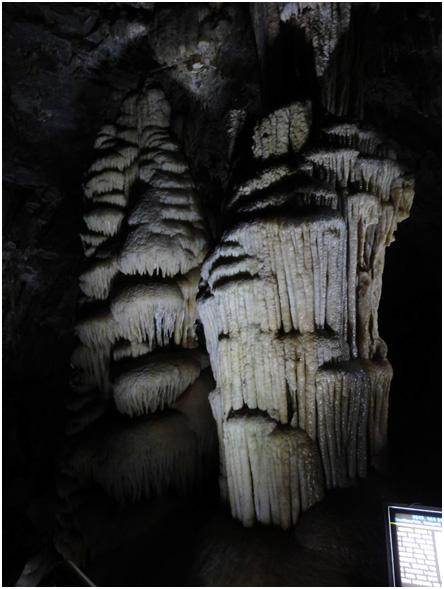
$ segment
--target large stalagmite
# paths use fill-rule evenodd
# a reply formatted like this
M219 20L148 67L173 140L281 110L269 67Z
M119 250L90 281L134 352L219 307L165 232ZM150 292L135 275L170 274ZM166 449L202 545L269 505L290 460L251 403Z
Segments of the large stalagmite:
M81 236L87 261L80 277L80 287L83 294L76 330L79 343L71 358L76 374L73 384L74 398L69 407L72 417L68 424L68 434L81 434L63 461L59 489L61 504L58 516L59 530L56 539L58 548L70 557L77 548L75 538L81 531L76 525L74 497L82 487L96 483L117 500L136 500L172 490L182 494L198 482L215 445L215 429L208 402L208 394L213 386L207 353L199 349L195 332L196 302L201 263L207 251L207 232L187 163L170 130L170 107L161 89L148 81L141 90L126 98L115 123L102 129L95 143L96 155L84 186L87 208L84 215L85 229ZM110 417L88 427L112 405L122 414L136 419Z
M170 108L161 89L149 82L125 100L116 122L103 128L95 142L96 155L83 188L87 204L82 235L86 263L79 280L82 296L76 331L79 344L71 357L76 373L67 434L79 437L61 467L58 548L69 556L81 531L76 525L76 496L82 487L96 484L118 500L135 500L172 490L184 494L201 478L213 448L215 428L210 417L208 394L213 387L207 354L199 348L195 330L197 314L203 324L208 354L216 385L209 398L219 437L221 495L230 502L233 516L250 526L256 521L288 528L296 523L301 512L322 499L326 488L341 487L366 474L368 461L375 462L385 446L391 367L386 357L386 346L378 332L378 308L381 295L385 249L393 240L397 224L408 216L413 196L413 182L397 160L394 148L372 130L345 123L330 125L319 134L317 144L310 135L312 107L308 101L292 103L273 112L255 125L252 136L253 177L242 178L223 204L226 229L209 255L206 227L186 160L170 130ZM111 404L122 417L108 417Z
M325 488L341 487L366 474L368 457L374 461L385 445L389 391L392 371L386 356L386 345L379 336L377 314L381 294L385 247L392 242L397 223L408 216L413 196L413 182L397 160L393 148L374 132L351 124L338 124L325 129L320 138L320 146L301 152L310 132L310 104L298 103L272 113L254 127L252 150L258 173L240 184L226 201L226 229L217 245L204 262L198 304L217 387L209 397L220 440L220 486L222 496L230 502L233 516L250 526L257 520L287 528L296 522L300 513L322 498Z

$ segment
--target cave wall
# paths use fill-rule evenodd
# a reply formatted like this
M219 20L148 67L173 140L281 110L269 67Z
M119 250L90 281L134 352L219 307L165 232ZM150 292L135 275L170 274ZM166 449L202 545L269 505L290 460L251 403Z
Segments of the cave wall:
M302 86L311 90L315 113L326 114L322 102L322 86L313 74L313 54L302 35L294 41L287 22L276 21L272 5L218 4L107 3L101 4L7 3L3 9L4 104L3 211L3 332L5 453L8 548L13 556L32 553L44 530L51 535L50 517L53 506L53 472L64 421L64 397L68 386L81 257L80 233L82 181L91 161L93 140L102 124L115 117L122 98L150 73L163 86L174 111L173 128L182 142L196 185L206 205L214 240L221 228L217 213L222 198L233 179L234 164L228 129L237 112L246 119L245 137L255 117L300 96ZM416 195L410 219L399 227L395 244L388 250L380 315L380 332L387 342L394 371L388 429L396 469L433 502L439 482L440 397L439 386L440 200L440 54L441 14L438 5L430 3L392 4L353 6L351 34L342 37L336 49L340 75L350 80L349 100L341 103L341 115L365 120L391 137L402 147L399 155L416 179ZM301 52L290 57L289 47ZM271 49L264 53L269 39Z

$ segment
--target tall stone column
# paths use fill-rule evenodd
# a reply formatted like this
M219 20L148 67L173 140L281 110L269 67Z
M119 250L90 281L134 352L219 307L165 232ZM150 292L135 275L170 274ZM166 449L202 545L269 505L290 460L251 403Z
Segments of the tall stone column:
M317 148L304 149L310 133L310 104L296 103L272 113L254 127L252 150L254 176L240 183L226 203L226 230L203 266L203 283L199 297L199 308L217 387L210 397L220 441L220 483L222 496L230 502L232 514L248 526L256 521L278 525L285 529L296 523L300 513L323 498L325 488L341 487L366 474L368 457L374 457L383 450L386 438L388 399L392 370L386 358L386 347L378 333L377 314L381 291L385 247L391 243L397 223L408 216L413 196L413 182L396 159L393 149L374 133L345 123L324 129Z
M81 298L76 333L79 344L72 356L74 374L67 433L71 436L71 448L62 462L59 484L59 532L56 539L59 550L70 557L82 531L80 523L76 528L84 499L77 501L80 489L97 484L118 501L136 501L172 491L184 495L201 480L217 440L207 397L213 383L207 353L199 347L195 331L197 294L201 264L208 247L207 232L187 162L170 129L170 107L161 89L147 81L146 85L125 100L115 122L102 128L95 142L95 158L85 181L85 229L81 236L85 254L85 265L80 277Z

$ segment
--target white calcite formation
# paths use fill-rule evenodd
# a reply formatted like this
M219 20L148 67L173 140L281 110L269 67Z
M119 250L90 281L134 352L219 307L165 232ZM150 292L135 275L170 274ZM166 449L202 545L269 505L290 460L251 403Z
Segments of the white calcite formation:
M322 131L322 147L301 152L310 128L301 125L301 114L310 112L306 105L297 104L269 115L254 128L253 154L259 170L254 178L243 181L225 203L229 223L219 242L204 262L198 306L217 387L209 397L220 440L220 494L230 503L233 516L248 526L257 521L287 528L296 522L300 513L322 498L325 488L343 487L366 475L369 458L374 462L385 447L389 391L392 374L383 340L379 337L377 314L381 292L385 248L392 242L397 223L408 216L413 196L413 182L395 157L393 148L376 133L350 124L338 124Z
M311 123L311 104L294 103L287 107L282 108L272 113L256 125L254 129L253 140L253 153L256 158L263 160L287 154L290 150L297 152L307 140Z
M281 21L294 23L303 30L307 41L311 43L313 50L316 75L320 78L329 66L333 55L342 36L349 29L351 14L351 3L345 2L294 2L290 3L278 3Z
M170 131L170 108L161 89L147 83L141 91L132 94L123 103L115 124L104 126L95 142L96 158L90 168L84 190L89 209L83 214L87 230L81 234L88 259L80 276L80 287L86 297L75 332L85 349L81 355L75 353L76 363L88 374L93 374L95 383L104 394L112 394L109 363L137 356L136 349L146 354L159 347L172 343L185 348L195 347L194 325L196 317L195 301L200 273L199 269L207 249L207 236L198 201L189 172L187 163Z
M117 408L120 412L132 416L152 413L165 407L171 407L179 396L192 384L196 381L205 365L208 365L208 359L206 355L194 350L181 350L179 351L148 354L130 363L128 368L116 377L113 384L113 393Z
M95 143L96 155L84 187L87 207L84 217L86 227L81 236L87 259L80 277L80 287L84 295L76 328L79 345L71 356L76 375L72 381L75 397L69 407L71 413L67 433L86 435L86 442L77 442L75 452L62 464L74 488L95 483L119 500L134 500L171 490L184 494L201 478L205 464L214 449L215 431L207 396L213 386L207 354L199 350L195 331L197 295L201 264L207 252L207 234L187 162L170 130L170 107L162 91L149 83L125 100L115 123L102 129ZM86 429L111 403L123 415L120 421L111 419L107 426ZM58 542L61 547L72 530L62 529Z
M322 471L318 453L314 443L304 431L298 428L282 428L273 420L263 415L248 415L246 416L235 416L228 420L224 426L224 448L226 460L227 486L233 516L241 520L245 526L250 526L257 520L265 524L275 524L287 529L296 523L300 512L306 510L323 497Z

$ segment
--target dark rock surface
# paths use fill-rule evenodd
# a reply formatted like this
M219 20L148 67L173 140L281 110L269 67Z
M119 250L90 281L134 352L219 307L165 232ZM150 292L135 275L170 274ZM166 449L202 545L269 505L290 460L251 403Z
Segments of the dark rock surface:
M410 219L400 226L395 243L388 249L379 330L387 342L394 370L389 427L392 476L408 484L418 501L440 501L440 299L441 143L441 11L438 3L383 4L352 9L350 30L341 37L333 64L319 81L313 74L313 54L300 32L266 14L254 17L251 5L240 3L8 3L3 5L4 142L3 159L3 328L6 549L5 573L12 583L25 562L52 535L54 500L54 470L63 431L64 401L70 376L69 358L73 345L73 330L78 292L77 280L82 258L79 236L82 204L82 179L91 159L93 139L101 125L113 116L123 96L150 74L162 84L173 106L175 131L181 139L214 232L218 232L220 205L237 157L242 155L242 134L232 159L226 126L232 110L246 113L246 127L270 108L302 95L311 96L319 123L331 119L322 98L333 76L350 82L350 98L342 114L367 121L399 142L402 158L416 177L416 195ZM247 577L231 576L214 565L215 553L257 564L248 545L256 532L244 531L215 512L215 529L224 528L229 542L205 553L198 578L210 585L220 576L247 585ZM330 549L328 556L318 555L321 570L347 585L357 577L345 577ZM279 553L275 531L260 531L256 541L264 562L268 548ZM327 501L319 510L331 510L322 524L339 517L336 504ZM308 531L301 542L309 552L319 542ZM265 563L259 566L263 578L276 581ZM297 576L293 578L308 585L322 578ZM340 518L331 524L334 537ZM376 584L382 577L365 577Z
M99 586L367 586L387 586L387 568L384 521L384 502L397 497L408 503L413 499L404 486L379 475L373 475L353 488L330 492L325 500L302 515L295 529L287 532L275 528L259 525L247 529L230 517L229 509L204 496L195 501L158 503L155 517L146 512L147 527L144 533L140 527L131 540L94 558L86 570L91 579Z

